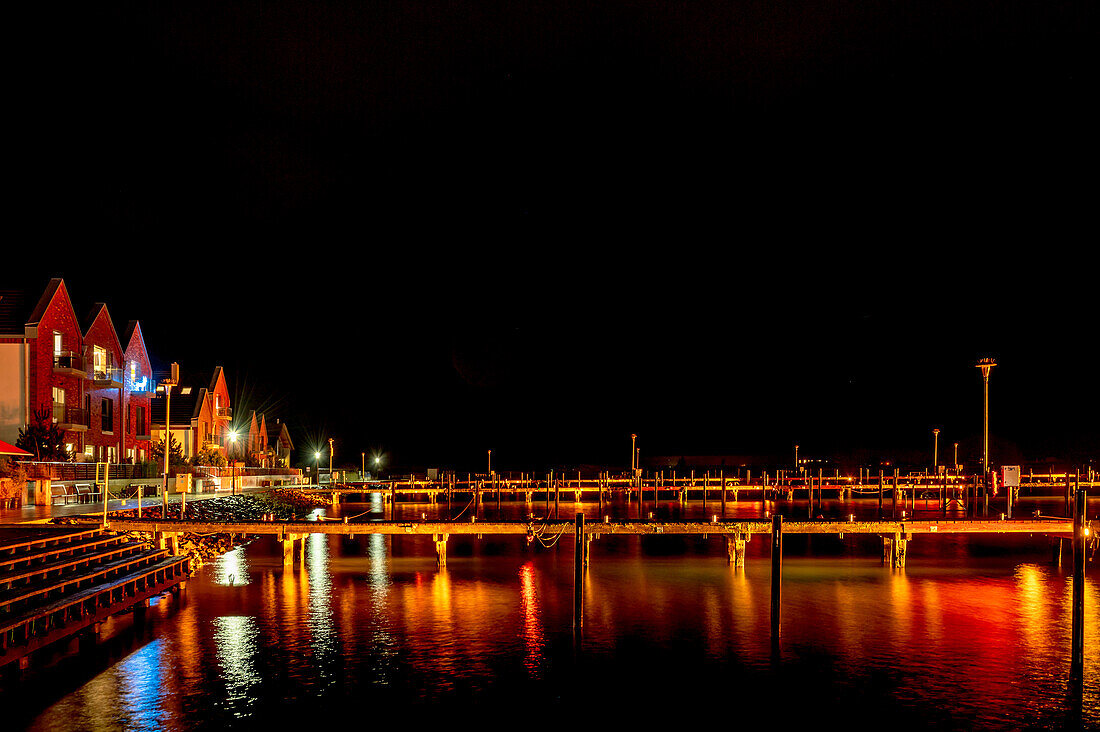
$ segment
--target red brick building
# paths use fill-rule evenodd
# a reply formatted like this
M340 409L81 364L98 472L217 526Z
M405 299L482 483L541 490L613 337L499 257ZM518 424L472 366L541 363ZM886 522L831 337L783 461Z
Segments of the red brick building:
M122 447L125 430L125 404L123 374L123 350L105 304L97 302L93 307L84 336L84 354L88 376L85 394L85 408L90 418L85 438L85 454L100 462L117 463L123 452Z
M125 442L124 459L141 462L151 459L150 448L151 422L151 399L155 391L152 370L139 321L129 321L124 339L125 344L123 377L125 398L127 406L125 412Z
M20 430L40 414L45 414L65 431L65 446L74 454L84 452L89 422L87 407L86 378L83 337L66 286L60 278L54 278L29 313L22 308L24 301L19 293L0 293L0 424L0 439L14 443Z

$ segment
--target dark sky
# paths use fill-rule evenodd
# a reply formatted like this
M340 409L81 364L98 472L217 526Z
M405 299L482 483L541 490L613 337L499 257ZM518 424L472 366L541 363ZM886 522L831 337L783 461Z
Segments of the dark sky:
M10 103L10 257L0 281L38 291L52 275L67 278L81 316L93 300L106 300L117 323L142 318L153 360L200 372L222 362L242 405L278 410L293 425L298 446L335 435L340 455L383 448L395 462L478 467L490 446L502 468L622 460L632 430L646 454L787 452L794 440L819 453L862 446L896 450L924 448L935 425L947 440L973 440L980 427L979 355L996 355L994 433L1032 455L1097 452L1096 278L1079 249L1091 244L1087 179L1095 168L1091 107L1096 87L1095 4L1084 2L814 1L810 2L346 2L120 3L59 17L46 10L21 10Z

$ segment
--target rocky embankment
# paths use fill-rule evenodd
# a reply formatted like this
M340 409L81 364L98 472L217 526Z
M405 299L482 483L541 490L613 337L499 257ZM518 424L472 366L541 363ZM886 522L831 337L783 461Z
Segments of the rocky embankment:
M291 488L276 488L261 494L231 495L188 502L182 518L193 521L227 522L301 519L315 507L326 506L330 503L322 497ZM251 541L253 537L240 534L218 533L202 534L186 533L179 536L179 552L190 556L192 571L228 551ZM161 503L151 501L149 505L143 505L141 512L141 518L162 518L163 510ZM133 508L110 512L110 516L117 518L137 518L137 506ZM180 519L180 504L175 502L168 506L167 518ZM152 542L154 537L148 532L126 532L132 538ZM55 519L54 523L83 523L87 519L70 518Z

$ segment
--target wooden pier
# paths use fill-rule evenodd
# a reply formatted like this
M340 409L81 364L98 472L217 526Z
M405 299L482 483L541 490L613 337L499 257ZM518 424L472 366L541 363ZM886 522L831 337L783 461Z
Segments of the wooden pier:
M143 612L152 598L167 590L175 590L188 576L187 557L170 556L168 551L122 535L110 534L102 527L21 527L0 530L0 669L17 662L20 670L27 668L33 652L76 635L91 638L98 634L101 623L111 616L126 612Z

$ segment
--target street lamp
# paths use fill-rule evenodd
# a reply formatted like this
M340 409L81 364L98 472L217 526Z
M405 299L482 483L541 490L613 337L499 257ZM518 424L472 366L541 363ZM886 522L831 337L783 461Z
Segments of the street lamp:
M984 404L983 429L983 476L987 474L989 469L989 435L988 431L989 413L989 377L991 370L996 364L995 360L991 358L983 358L975 366L981 370L983 381Z
M636 470L636 439L637 435L633 432L631 435L632 444L631 459L631 476L633 476Z
M333 446L334 438L330 438L328 439L330 450L329 461L330 483L332 482L333 454Z
M231 468L231 493L235 495L237 492L236 469L235 460L236 444L238 433L234 430L229 430L228 437L231 444L230 453L230 459L232 463Z
M798 444L794 444L794 462L796 470L800 469L799 468L798 454L799 446Z
M488 474L490 478L492 476L491 463L491 455L492 451L490 448L488 451Z
M934 455L933 464L934 468L938 468L938 436L940 432L940 429L934 427L933 431L934 439Z
M319 484L319 459L321 454L320 451L315 451L315 481L318 486Z
M365 452L362 452L361 455L361 476L360 474L361 479L365 478Z

